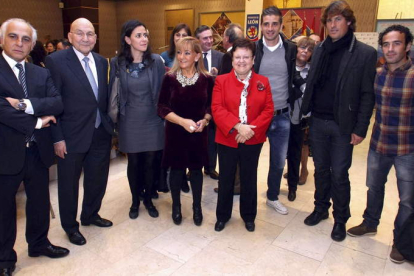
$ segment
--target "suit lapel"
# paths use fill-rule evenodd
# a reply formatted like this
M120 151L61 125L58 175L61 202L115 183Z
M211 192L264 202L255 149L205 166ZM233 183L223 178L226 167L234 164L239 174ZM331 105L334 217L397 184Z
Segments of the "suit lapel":
M344 54L341 60L340 66L339 68L337 81L336 86L336 91L340 91L339 88L339 86L341 82L341 80L344 74L345 70L348 66L348 64L352 56L352 54L351 52L347 50Z
M35 96L35 75L34 70L35 68L30 64L26 63L25 65L26 83L28 94L29 98Z
M80 62L73 49L69 49L67 52L67 63L68 67L78 79L89 93L88 94L94 98L95 98L95 96L91 86L84 70Z
M10 85L12 88L11 90L14 95L9 95L14 97L15 98L20 99L24 98L24 92L22 87L16 77L13 71L2 55L0 53L0 73L3 77Z

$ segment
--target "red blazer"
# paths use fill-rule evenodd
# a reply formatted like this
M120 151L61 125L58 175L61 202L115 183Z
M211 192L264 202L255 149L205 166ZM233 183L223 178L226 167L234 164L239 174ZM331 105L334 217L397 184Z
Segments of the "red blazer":
M239 117L239 109L241 94L244 84L238 81L233 70L230 73L217 76L213 90L212 105L212 114L217 127L215 141L220 144L235 148L237 148L238 144L235 139L238 130L232 130L235 125L240 122ZM266 141L266 133L273 116L274 108L269 81L266 77L260 75L253 72L248 89L247 104L247 112L248 124L257 126L253 130L255 133L253 137L245 142L246 145L252 145L262 143Z

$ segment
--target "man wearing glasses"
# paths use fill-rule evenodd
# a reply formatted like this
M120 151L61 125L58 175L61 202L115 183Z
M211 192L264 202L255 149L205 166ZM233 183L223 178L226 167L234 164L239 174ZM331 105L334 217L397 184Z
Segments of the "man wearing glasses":
M108 178L111 143L112 123L107 113L107 63L106 59L92 51L96 43L97 37L92 23L83 17L72 22L68 38L73 47L57 52L46 59L46 67L50 69L55 85L61 94L64 107L64 111L58 118L57 126L52 129L55 153L58 157L58 189L59 207L62 226L68 236L71 243L78 245L86 244L86 240L79 230L79 224L76 219L77 215L79 181L82 170L84 171L84 196L80 218L82 226L94 225L101 227L112 227L112 222L100 217L98 213L105 193Z

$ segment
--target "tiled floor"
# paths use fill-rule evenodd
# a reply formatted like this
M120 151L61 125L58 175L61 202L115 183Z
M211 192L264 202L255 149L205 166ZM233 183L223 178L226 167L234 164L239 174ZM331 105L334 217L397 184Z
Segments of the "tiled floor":
M192 219L191 194L182 194L183 216L183 223L179 226L174 225L171 219L171 201L170 194L160 194L160 199L153 201L160 213L159 218L154 219L149 216L141 204L139 219L129 220L128 213L131 200L126 174L126 159L119 158L112 161L108 188L100 214L114 222L114 226L109 229L102 229L92 226L79 228L87 239L87 245L79 246L71 244L60 226L56 183L51 183L51 199L57 218L51 221L49 237L54 244L64 246L72 250L67 258L53 260L45 257L31 258L27 256L27 245L24 238L25 220L25 193L18 193L18 235L15 248L18 254L16 275L209 275L394 275L414 275L414 265L409 263L397 265L388 260L392 238L393 221L398 207L398 197L394 170L390 175L386 190L385 205L381 222L376 236L356 238L347 237L343 242L333 242L330 237L333 223L332 216L315 227L304 226L303 220L313 209L313 161L309 160L310 177L305 185L299 187L296 201L290 203L287 199L287 189L286 180L282 180L280 200L289 208L289 215L280 215L265 205L265 198L269 147L267 143L263 148L259 166L258 192L258 215L256 221L256 231L252 233L246 231L239 214L239 198L235 196L233 216L222 232L214 232L215 212L217 197L213 190L217 183L208 177L204 177L203 204L204 221L201 227L194 226ZM351 210L352 215L346 227L359 224L366 204L366 191L365 182L368 139L354 149L353 163L350 173L352 188Z

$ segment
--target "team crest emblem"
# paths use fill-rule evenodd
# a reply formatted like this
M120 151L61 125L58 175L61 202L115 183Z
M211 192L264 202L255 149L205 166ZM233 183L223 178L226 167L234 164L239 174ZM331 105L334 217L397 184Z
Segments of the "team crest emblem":
M258 39L259 27L259 23L260 15L258 14L250 14L248 15L247 15L246 34L247 38L253 41L257 41Z

